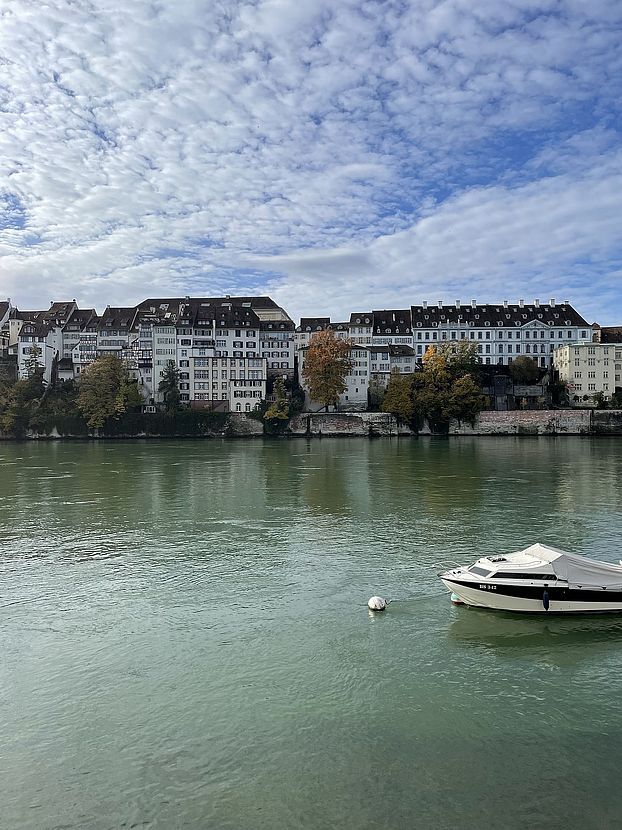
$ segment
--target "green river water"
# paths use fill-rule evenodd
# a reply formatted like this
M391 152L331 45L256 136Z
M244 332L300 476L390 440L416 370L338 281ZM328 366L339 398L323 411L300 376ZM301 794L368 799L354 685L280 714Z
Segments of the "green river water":
M521 617L452 606L436 576L440 563L467 562L485 553L507 551L540 541L614 561L622 556L622 440L473 438L445 440L183 441L0 444L0 829L11 830L142 828L206 830L257 830L409 828L565 828L591 830L622 827L621 765L622 617ZM373 593L394 599L385 615L371 616L365 603Z

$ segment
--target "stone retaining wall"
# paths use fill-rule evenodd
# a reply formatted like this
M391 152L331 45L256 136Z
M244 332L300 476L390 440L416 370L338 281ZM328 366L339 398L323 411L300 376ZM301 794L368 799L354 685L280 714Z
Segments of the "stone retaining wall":
M467 423L451 422L449 434L461 436L485 436L506 435L527 436L550 435L622 435L622 410L572 410L515 411L505 412L481 412L473 426ZM293 418L282 435L293 437L386 437L409 436L414 435L408 427L398 424L397 420L389 414L376 412L342 413L301 413ZM205 433L203 437L209 438L228 437L232 438L263 437L265 424L242 413L232 413L221 427ZM95 436L60 435L55 428L50 434L29 434L28 438L43 440L69 438L89 439ZM170 436L135 434L114 436L118 438L199 437L182 435ZM431 435L427 423L419 434Z
M535 411L481 412L473 427L469 424L452 422L450 429L450 434L457 435L559 435L563 434L576 435L590 434L591 428L591 412L586 410L543 410Z
M521 436L554 435L622 435L622 411L578 410L566 410L515 411L503 412L481 412L473 426L467 423L451 422L449 435L516 435ZM407 427L398 424L394 417L383 413L303 413L292 419L286 434L293 436L355 436L362 437L412 435ZM419 434L431 435L427 423Z

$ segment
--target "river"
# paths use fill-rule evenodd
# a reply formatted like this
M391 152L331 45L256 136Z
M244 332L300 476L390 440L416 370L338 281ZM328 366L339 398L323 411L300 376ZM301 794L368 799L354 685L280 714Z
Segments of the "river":
M622 555L622 440L566 438L301 440L1 443L0 518L0 829L5 830L144 828L206 830L529 828L602 830L622 825L620 703L622 688L622 618L522 618L451 606L436 576L439 563L462 562L540 541L614 561ZM365 604L373 593L393 600L385 614L372 616Z

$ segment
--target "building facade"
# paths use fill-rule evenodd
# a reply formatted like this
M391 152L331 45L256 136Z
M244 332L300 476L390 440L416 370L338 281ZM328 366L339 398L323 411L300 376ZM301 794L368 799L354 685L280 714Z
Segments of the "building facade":
M587 341L564 346L555 350L553 357L553 363L559 374L560 380L565 384L570 404L577 406L584 406L592 403L595 395L602 395L605 400L611 400L612 395L617 394L622 395L622 343L599 343Z
M548 304L536 300L530 305L519 299L518 304L511 304L506 300L499 304L479 304L473 299L470 304L464 305L459 300L452 305L447 305L440 301L435 305L424 304L412 307L413 344L418 358L422 358L429 345L441 345L446 341L466 340L475 344L481 361L485 365L501 364L508 365L518 356L528 356L541 367L551 366L554 349L564 344L586 340L591 337L591 327L568 302L558 303L552 298Z

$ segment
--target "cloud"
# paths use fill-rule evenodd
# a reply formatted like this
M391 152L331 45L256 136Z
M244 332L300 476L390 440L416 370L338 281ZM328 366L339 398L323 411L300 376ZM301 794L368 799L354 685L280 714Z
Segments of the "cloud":
M620 240L614 217L619 210L620 103L622 90L622 8L613 0L538 0L444 0L352 0L299 3L289 0L202 0L103 2L4 0L0 33L3 76L0 99L0 289L22 305L46 305L51 297L75 297L89 305L130 303L154 293L272 290L294 314L322 311L343 316L350 306L405 305L427 292L478 293L482 300L515 290L566 293L601 318L622 313L618 295Z

